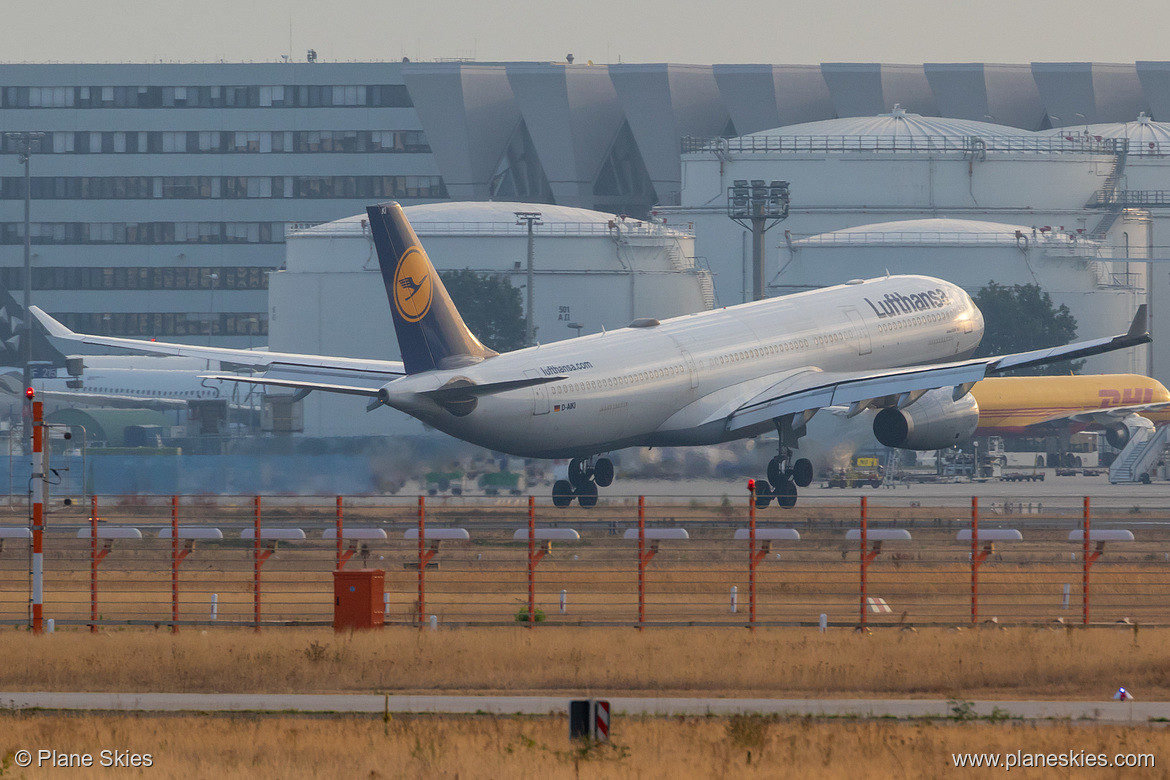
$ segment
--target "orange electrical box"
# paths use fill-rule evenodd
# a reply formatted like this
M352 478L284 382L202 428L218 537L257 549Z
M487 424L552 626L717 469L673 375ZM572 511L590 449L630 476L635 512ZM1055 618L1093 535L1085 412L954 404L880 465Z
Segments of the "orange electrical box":
M336 632L351 629L366 629L384 626L384 571L379 569L362 569L358 570L334 570L334 615L333 626Z

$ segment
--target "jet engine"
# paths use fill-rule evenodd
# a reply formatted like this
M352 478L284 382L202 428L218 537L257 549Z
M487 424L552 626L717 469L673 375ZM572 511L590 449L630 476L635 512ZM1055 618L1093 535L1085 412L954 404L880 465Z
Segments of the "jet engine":
M1155 427L1151 420L1134 413L1128 415L1121 421L1109 423L1103 426L1107 442L1112 446L1120 450L1125 448L1139 429L1151 429Z
M1124 449L1131 439L1131 432L1129 427L1122 422L1118 422L1106 426L1104 429L1106 439L1109 445L1119 450Z
M953 390L948 387L929 391L916 401L903 409L889 408L880 410L874 419L873 432L880 443L889 447L918 450L930 450L943 449L962 443L973 434L978 424L979 412L975 398L969 393L956 401L952 400Z

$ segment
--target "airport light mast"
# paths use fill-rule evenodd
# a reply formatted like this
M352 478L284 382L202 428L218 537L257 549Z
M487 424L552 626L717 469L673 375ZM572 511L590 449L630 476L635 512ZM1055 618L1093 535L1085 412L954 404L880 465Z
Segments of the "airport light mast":
M734 180L733 185L728 188L727 199L728 216L734 221L753 232L753 301L765 299L764 235L770 228L787 218L789 211L789 183L785 181L773 181L766 183L762 180Z
M23 358L23 384L26 389L32 387L31 364L32 358L31 317L28 313L31 305L31 242L30 219L31 186L30 163L33 142L41 139L46 135L42 132L5 132L7 141L16 143L20 164L24 165L24 290L23 301L25 314L20 333L21 350ZM31 436L31 419L28 413L22 416L24 423L23 437L26 443Z
M534 313L534 226L542 224L542 212L519 212L513 212L517 218L517 225L527 224L527 278L526 301L526 346L534 346L536 342L535 336Z

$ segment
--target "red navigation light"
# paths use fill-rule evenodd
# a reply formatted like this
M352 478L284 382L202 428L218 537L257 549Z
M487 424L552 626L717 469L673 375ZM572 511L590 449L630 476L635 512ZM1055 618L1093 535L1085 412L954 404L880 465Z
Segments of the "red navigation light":
M753 479L749 479L747 484L749 492L754 492L756 488L756 481Z
M26 397L31 400L35 395L35 389L29 386L26 390Z

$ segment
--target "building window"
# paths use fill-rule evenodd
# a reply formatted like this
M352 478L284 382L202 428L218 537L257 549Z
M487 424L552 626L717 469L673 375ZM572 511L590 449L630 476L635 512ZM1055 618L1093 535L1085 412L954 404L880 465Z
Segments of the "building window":
M180 154L269 153L429 153L431 149L422 131L393 130L381 131L335 130L331 131L189 131L183 132L139 131L100 132L94 131L48 132L33 150L37 154L122 154L127 153ZM0 135L0 153L18 155L18 143Z
M273 108L339 106L382 107L414 107L404 84L385 85L297 85L199 86L69 86L51 87L9 86L0 91L0 101L3 108L216 108Z
M38 200L183 199L300 198L358 198L385 197L442 199L448 196L440 176L334 176L282 177L31 177L31 198ZM24 177L0 177L0 200L19 200L24 198Z
M275 268L250 266L232 267L95 267L58 266L33 268L32 288L38 290L264 290L268 288L269 273ZM0 285L11 290L23 288L23 268L0 268Z

